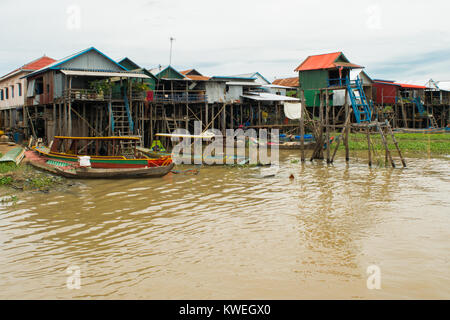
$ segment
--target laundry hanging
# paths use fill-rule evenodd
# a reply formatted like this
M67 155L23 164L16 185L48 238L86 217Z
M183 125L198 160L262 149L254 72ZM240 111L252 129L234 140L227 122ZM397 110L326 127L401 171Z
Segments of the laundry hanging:
M301 113L302 107L301 103L291 103L285 102L284 105L284 111L285 115L288 119L295 120L300 119L301 117Z

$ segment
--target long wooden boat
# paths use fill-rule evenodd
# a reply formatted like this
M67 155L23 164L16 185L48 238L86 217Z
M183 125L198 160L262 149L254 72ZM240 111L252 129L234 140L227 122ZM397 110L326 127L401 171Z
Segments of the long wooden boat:
M93 137L68 137L56 136L50 148L40 146L33 148L33 151L27 151L26 156L30 164L37 168L69 178L130 178L159 177L169 173L174 166L170 155L156 158L145 157L141 152L138 152L136 148L140 138L131 136Z
M40 155L33 151L27 151L26 156L29 164L38 169L68 178L91 179L110 179L133 178L138 178L161 177L169 173L173 169L174 165L172 162L168 165L139 168L97 168L81 167L72 162L59 160L59 161Z
M81 156L89 156L92 169L110 169L141 168L167 166L172 163L171 155L155 158L144 157L136 148L140 138L131 136L91 137L70 137L56 136L50 148L41 146L32 148L41 155L50 159L69 162L76 164Z

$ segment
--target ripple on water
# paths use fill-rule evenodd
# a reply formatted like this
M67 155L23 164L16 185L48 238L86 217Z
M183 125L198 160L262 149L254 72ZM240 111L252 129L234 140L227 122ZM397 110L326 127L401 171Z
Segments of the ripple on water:
M289 151L275 178L259 179L252 168L203 167L197 176L178 174L156 179L113 181L86 181L63 193L25 195L14 205L0 204L0 297L41 298L93 297L108 298L224 298L373 297L365 290L366 266L376 263L381 264L383 275L383 291L377 297L427 297L448 298L449 259L443 259L449 251L448 237L450 180L447 159L434 159L430 162L408 158L409 170L369 169L362 163L353 163L346 167L345 161L338 161L332 166L314 163L290 163L299 156ZM65 289L66 270L69 265L80 265L84 288L76 293ZM432 291L414 287L419 281L432 287Z

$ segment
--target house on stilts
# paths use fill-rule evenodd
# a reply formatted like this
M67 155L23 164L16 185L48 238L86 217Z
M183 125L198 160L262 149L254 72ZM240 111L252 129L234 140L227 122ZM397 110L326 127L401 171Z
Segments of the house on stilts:
M26 75L25 105L24 120L29 135L44 138L49 144L55 135L64 136L81 136L142 135L143 127L141 121L144 109L146 85L142 82L150 77L142 72L130 71L95 48L91 47L54 62Z
M20 140L26 127L23 121L24 117L24 111L23 107L25 103L26 80L23 77L28 74L44 67L56 61L48 56L43 56L20 67L14 70L5 75L0 78L0 128L4 131L12 132L17 139L15 140Z

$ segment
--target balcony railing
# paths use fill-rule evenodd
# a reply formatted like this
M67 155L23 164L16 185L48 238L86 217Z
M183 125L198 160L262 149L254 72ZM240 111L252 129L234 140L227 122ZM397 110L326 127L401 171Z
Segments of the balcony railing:
M71 89L64 91L64 96L69 99L74 100L94 101L117 100L123 100L124 98L122 94L117 92L111 93L113 94L107 93L100 93L94 89ZM146 92L138 91L133 91L131 97L132 95L132 100L146 100Z
M204 91L188 91L188 92L179 90L181 91L154 91L153 102L170 103L199 103L207 101L207 97Z
M328 87L339 86L347 86L347 83L348 79L346 78L328 78L327 81Z

